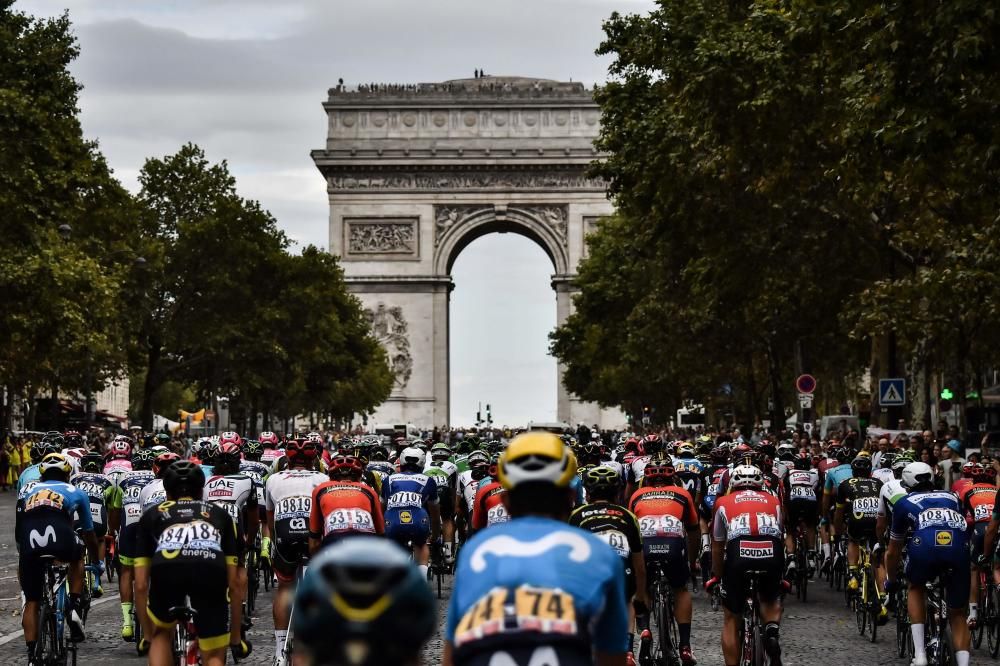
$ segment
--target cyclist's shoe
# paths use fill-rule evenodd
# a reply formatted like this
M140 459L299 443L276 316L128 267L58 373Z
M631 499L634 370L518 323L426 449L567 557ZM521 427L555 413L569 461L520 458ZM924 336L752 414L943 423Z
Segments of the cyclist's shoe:
M832 558L828 557L824 559L820 569L820 573L824 575L829 574L832 564Z
M649 666L653 663L651 656L652 632L648 629L644 629L640 635L640 644L638 661L640 666Z
M778 625L770 622L764 629L764 647L767 654L770 659L770 666L782 666L781 655L781 651L779 637Z
M818 559L816 551L809 551L806 558L807 566L807 574L809 578L812 578L816 572Z
M796 577L797 568L797 564L794 558L790 558L787 563L785 573L785 578L789 580L794 580Z
M885 603L880 604L879 612L878 616L876 620L878 626L884 626L888 621L888 610Z
M680 660L683 666L695 666L697 661L690 646L682 646L679 651Z
M150 646L150 642L144 637L138 641L136 649L139 657L145 656L148 654Z
M910 661L910 666L928 666L928 661L926 655L921 658L915 657Z
M86 637L83 622L80 616L76 610L71 610L67 619L67 622L70 629L71 638L73 642L78 643L85 641Z
M630 651L626 653L626 666L637 666L634 654Z
M860 585L859 580L856 572L851 572L849 575L849 581L848 579L847 589L852 592L858 592Z
M97 599L102 597L104 592L103 587L96 581L91 591L92 598Z
M246 659L252 652L252 644L244 639L238 644L230 645L230 648L234 661L238 661L242 659Z
M134 642L135 637L134 633L134 629L132 625L128 624L129 625L123 625L121 631L121 636L124 641L129 642Z

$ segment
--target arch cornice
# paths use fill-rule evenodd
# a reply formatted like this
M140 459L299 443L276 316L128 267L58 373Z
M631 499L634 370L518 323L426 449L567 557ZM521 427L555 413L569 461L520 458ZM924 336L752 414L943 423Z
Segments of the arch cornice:
M538 243L552 261L556 274L562 275L571 273L568 249L569 225L567 205L563 204L545 204L435 206L435 243L434 266L437 275L448 275L461 250L479 237L496 232L510 232L522 235Z

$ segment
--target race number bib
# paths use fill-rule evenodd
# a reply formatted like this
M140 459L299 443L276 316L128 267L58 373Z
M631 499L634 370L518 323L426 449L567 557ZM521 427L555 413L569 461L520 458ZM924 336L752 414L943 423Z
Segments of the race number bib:
M594 534L595 536L606 543L622 558L628 558L630 555L629 545L626 536L617 530L606 530Z
M879 504L879 497L861 497L852 501L852 511L855 519L873 518L877 516Z
M489 509L487 513L487 525L491 525L508 522L510 517L505 506L501 503Z
M422 507L423 499L420 493L408 491L400 491L392 494L389 498L387 505L387 509Z
M462 616L455 633L455 647L465 645L488 636L504 633L514 634L524 632L552 635L572 636L577 634L577 623L574 601L572 596L558 589L538 588L523 586L512 592L502 588L495 588L481 598Z
M801 499L815 501L816 499L816 494L814 488L811 486L794 486L790 488L790 499Z
M980 522L989 521L992 516L992 507L986 504L979 504L974 507L973 516L975 522Z
M25 510L30 511L38 508L47 507L61 510L64 506L65 500L64 496L59 493L47 489L43 489L31 495L26 504Z
M293 518L308 518L311 508L311 504L312 500L311 496L288 496L280 499L275 505L275 520L283 520Z
M682 537L685 533L685 529L681 521L677 518L671 515L663 515L659 516L646 516L640 519L639 524L642 537Z
M960 513L952 509L946 508L930 508L922 511L918 516L918 523L917 528L922 529L930 527L944 527L961 530L964 530L966 526L965 520Z
M324 535L341 532L360 532L371 533L375 532L374 520L369 512L362 509L352 508L335 509L324 518Z
M221 533L216 527L207 522L198 520L188 523L173 525L168 528L160 535L157 546L157 552L168 551L176 551L184 549L195 549L221 551Z

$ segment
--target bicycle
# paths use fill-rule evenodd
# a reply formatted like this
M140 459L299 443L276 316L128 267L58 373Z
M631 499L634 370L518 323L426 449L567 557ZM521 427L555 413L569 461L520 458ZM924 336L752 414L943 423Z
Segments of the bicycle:
M809 570L808 550L802 523L800 522L796 529L795 542L795 546L796 580L795 581L796 597L803 602L807 602L808 596Z
M32 661L46 666L65 666L70 657L72 666L77 665L77 650L71 636L67 636L66 621L69 610L68 579L69 571L68 565L56 561L55 557L50 555L42 555L43 564L43 590L39 605L38 639Z
M115 574L118 573L118 562L116 552L116 539L109 534L104 537L105 541L105 571L109 583L113 583Z
M870 626L870 639L872 643L876 642L878 621L881 610L881 600L878 594L875 576L875 572L868 543L861 543L859 547L859 559L858 563L859 577L859 589L853 600L857 626L859 635L864 635Z
M991 579L992 572L981 572L985 577L986 581L985 594L981 594L980 599L979 622L981 627L984 627L990 656L995 659L1000 655L1000 606L1000 589ZM975 647L979 647L979 641Z
M674 610L674 600L673 593L663 562L654 562L649 565L649 580L652 627L656 632L656 646L646 661L650 664L679 664L679 656L677 651L679 640L679 631ZM643 655L640 655L641 664Z
M935 582L927 585L926 601L925 638L928 664L935 666L946 666L954 663L954 651L952 643L948 610L946 602L944 589L947 581L953 573L950 568L940 574Z
M292 629L294 617L294 603L289 614L289 619L287 632L281 654L275 656L275 666L285 666L296 662L293 658L294 646L294 638ZM308 563L308 555L302 555L300 561L296 574L296 587L304 576Z
M190 605L190 600L186 599L186 605L177 607L172 607L169 611L169 617L177 622L174 631L172 643L172 650L175 666L197 666L200 662L200 654L197 642L193 629L193 621L197 613Z
M895 596L896 640L896 653L899 658L913 659L914 648L908 612L908 586L901 575L898 579L899 583Z
M743 613L743 620L740 630L741 659L740 666L764 666L770 662L764 647L763 626L760 610L760 604L757 592L759 585L759 577L766 574L766 572L756 571L747 571L746 574L749 578L749 585L748 594Z
M258 560L259 538L258 536L258 542L255 546L250 548L247 554L246 570L247 574L247 597L245 603L246 612L244 616L249 617L255 613L256 607L256 600L259 588L260 578L260 573L258 567Z

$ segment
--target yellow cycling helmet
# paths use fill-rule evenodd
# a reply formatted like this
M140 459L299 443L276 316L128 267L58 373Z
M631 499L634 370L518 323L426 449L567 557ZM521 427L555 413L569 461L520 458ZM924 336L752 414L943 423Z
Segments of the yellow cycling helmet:
M72 465L66 456L59 453L48 453L39 464L40 475L52 470L58 470L68 477L72 469Z
M547 482L561 488L568 487L575 475L577 467L576 459L572 452L557 435L546 432L528 432L514 438L502 454L498 466L498 477L505 490L511 490L524 483L533 482Z

